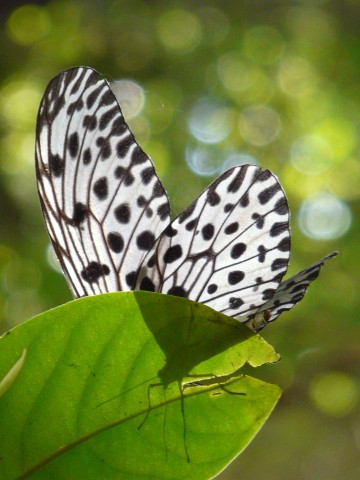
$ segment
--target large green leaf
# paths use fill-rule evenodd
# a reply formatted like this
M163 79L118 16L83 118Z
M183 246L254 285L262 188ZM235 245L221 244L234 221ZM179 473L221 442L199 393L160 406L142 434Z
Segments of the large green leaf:
M102 295L80 299L40 315L19 326L0 339L0 423L0 478L67 479L207 479L219 472L250 442L271 412L280 395L280 388L240 374L236 371L247 361L253 367L278 360L278 355L263 339L232 319L222 315L205 306L180 298L146 292L129 292Z

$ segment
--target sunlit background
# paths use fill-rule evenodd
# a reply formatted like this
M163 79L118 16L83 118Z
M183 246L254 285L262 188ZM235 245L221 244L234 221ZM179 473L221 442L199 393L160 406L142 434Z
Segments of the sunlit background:
M0 203L0 312L2 332L51 307L70 301L71 296L48 242L37 196L34 167L34 138L37 109L47 82L60 71L73 65L90 65L112 80L126 118L140 144L152 158L170 197L174 216L187 206L215 176L234 165L249 163L272 169L286 190L292 213L292 256L290 273L294 273L335 249L341 254L326 265L302 303L264 331L264 336L283 356L279 364L262 368L254 374L284 387L285 393L267 424L246 451L218 478L249 480L356 480L360 478L360 327L360 238L359 233L360 183L360 0L265 1L167 0L162 1L56 0L30 3L10 1L1 3L0 98Z

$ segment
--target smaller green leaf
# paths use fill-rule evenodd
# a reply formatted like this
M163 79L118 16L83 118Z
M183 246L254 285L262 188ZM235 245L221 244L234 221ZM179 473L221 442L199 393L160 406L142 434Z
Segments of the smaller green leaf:
M0 400L0 478L7 480L18 478L49 479L182 479L208 479L222 470L253 438L273 409L280 395L280 388L252 378L239 375L238 371L246 362L254 366L278 360L278 355L265 341L234 320L186 299L147 292L128 292L102 295L80 299L45 313L19 326L0 339L0 378L4 378L18 362L23 350L27 349L26 359Z

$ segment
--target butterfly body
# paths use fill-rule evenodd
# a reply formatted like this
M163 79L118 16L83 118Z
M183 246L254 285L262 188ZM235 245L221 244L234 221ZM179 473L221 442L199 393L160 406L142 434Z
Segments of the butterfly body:
M208 305L247 324L257 331L302 299L308 286L317 276L325 260L334 257L333 253L281 284L289 262L290 250L289 210L285 194L275 175L254 165L244 165L230 169L213 182L187 209L171 222L169 201L156 173L151 159L143 152L126 124L119 105L108 83L95 70L85 67L77 67L62 72L49 83L40 106L37 124L36 159L39 196L49 235L67 280L75 297L113 291L141 289L186 297Z

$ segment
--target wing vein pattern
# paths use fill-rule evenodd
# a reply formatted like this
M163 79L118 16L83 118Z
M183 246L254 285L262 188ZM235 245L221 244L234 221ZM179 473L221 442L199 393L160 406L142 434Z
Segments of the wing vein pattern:
M75 297L133 288L139 266L156 239L171 221L168 198L157 176L151 160L141 149L126 124L119 105L108 83L93 69L80 67L64 71L49 83L40 106L37 123L36 162L39 194L42 208L49 234L67 280Z
M256 332L300 301L326 261L334 257L338 252L330 254L282 283L290 258L289 209L285 193L274 174L255 165L242 165L228 170L218 178L183 212L171 222L168 197L157 176L151 159L143 152L126 124L119 105L107 81L91 68L77 67L62 72L49 83L39 108L36 136L36 166L39 196L48 232L68 283L75 297L122 290L145 290L186 297L204 304L244 322Z
M145 289L183 296L206 304L217 310L235 317L254 314L259 306L273 296L288 266L290 247L289 222L289 211L285 195L275 176L269 171L256 166L244 165L227 171L208 187L202 195L177 217L158 239L145 258L135 288Z

